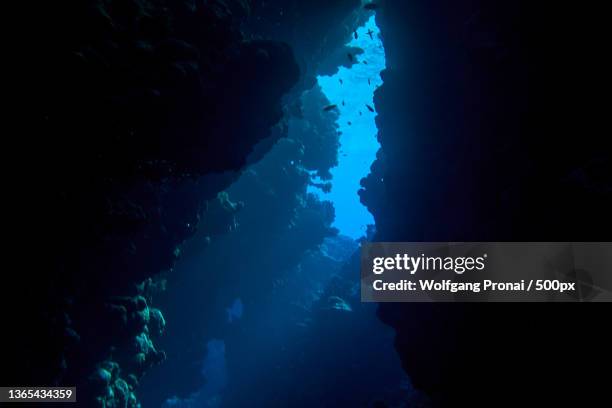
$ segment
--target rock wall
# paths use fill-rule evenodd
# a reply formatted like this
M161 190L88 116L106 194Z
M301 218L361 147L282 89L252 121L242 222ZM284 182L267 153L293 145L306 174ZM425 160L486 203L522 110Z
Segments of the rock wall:
M360 0L338 0L334 1L316 0L307 1L299 0L274 0L254 2L251 17L247 21L246 30L254 35L281 40L291 44L303 73L298 89L304 90L309 89L316 84L316 75L330 75L337 70L338 66L349 64L343 45L349 41L354 29L363 21L364 14L360 12Z
M241 1L88 0L38 4L33 19L24 24L31 34L22 38L29 64L17 79L28 102L24 136L11 138L6 147L17 164L7 189L11 198L9 211L19 223L7 235L12 237L11 253L23 272L8 273L2 287L2 316L9 330L3 350L3 385L52 384L78 385L83 405L136 406L133 390L145 371L165 357L151 341L160 332L164 316L151 305L154 296L145 287L162 285L148 278L171 268L179 254L178 246L194 233L199 222L208 217L205 203L230 184L261 140L283 136L270 130L283 116L282 98L301 77L292 49L284 42L246 38L239 27L248 14L249 4Z
M593 241L609 239L612 177L610 153L605 147L603 106L596 101L603 75L600 10L572 5L548 5L519 1L386 1L378 2L377 22L381 29L389 67L383 74L384 84L375 95L381 150L370 174L362 183L361 199L375 216L378 241ZM572 374L600 363L604 350L603 309L540 305L382 304L379 309L381 319L396 329L396 347L413 382L445 405L492 403L500 398L526 398L530 390L537 394L529 399L532 404L540 398L550 403L561 394L550 394L559 387L573 392L595 378L591 375L578 379ZM569 349L593 350L590 363L559 358Z
M236 211L226 211L229 227L211 239L210 228L201 228L195 236L183 246L181 257L172 275L168 275L168 290L158 299L168 321L168 335L159 340L169 357L164 366L152 371L143 384L146 404L155 406L174 395L184 399L197 392L205 382L197 363L205 360L206 342L212 339L222 339L226 344L230 384L235 386L253 382L243 377L252 365L251 359L262 358L261 353L246 356L239 353L253 345L254 350L269 334L268 320L283 314L277 310L270 311L270 304L277 301L276 287L289 284L288 272L299 263L305 252L317 249L325 238L336 235L337 231L330 226L335 212L330 203L321 201L307 193L311 172L327 173L336 160L338 140L335 112L323 112L322 107L330 104L318 87L304 93L300 116L292 116L282 127L288 134L276 143L265 157L248 169L223 194ZM245 310L244 316L239 323L240 332L228 323L226 310L236 298L240 298ZM243 391L226 393L234 398L255 398ZM180 372L181 376L168 376L173 372Z

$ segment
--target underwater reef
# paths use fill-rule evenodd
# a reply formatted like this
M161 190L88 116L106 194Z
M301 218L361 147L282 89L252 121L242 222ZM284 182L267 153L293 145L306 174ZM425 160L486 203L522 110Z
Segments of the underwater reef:
M183 246L182 255L169 279L169 289L160 296L159 302L167 317L169 330L174 334L159 340L170 357L164 366L152 371L144 386L145 404L158 406L172 394L185 399L203 386L204 380L196 362L205 360L205 342L217 338L224 338L228 352L228 371L234 373L234 382L241 382L237 373L245 372L246 361L233 357L233 341L245 344L245 335L255 344L266 328L257 317L270 313L270 320L277 312L267 311L276 286L288 282L287 271L296 266L307 251L316 249L327 238L337 234L331 226L334 216L334 210L330 203L322 202L307 194L311 171L326 172L335 163L338 140L337 128L334 122L335 114L323 113L320 107L329 103L319 89L315 88L302 95L300 115L290 117L283 127L287 134L275 144L267 155L247 170L222 194L239 208L232 216L232 229L210 240L207 228L199 230L193 238ZM240 334L228 323L225 309L236 298L240 298L246 313L240 321L241 329ZM179 378L166 379L168 371L183 373ZM252 399L251 393L238 393ZM197 321L190 311L197 311Z
M554 399L586 388L595 399L606 378L591 371L592 360L609 367L608 310L497 304L360 304L356 278L356 244L333 229L334 207L306 193L316 174L327 189L340 146L335 112L316 84L316 75L331 75L341 66L350 66L359 50L344 46L367 15L360 0L70 0L37 4L23 14L13 39L25 56L9 59L21 72L8 80L18 86L25 113L18 129L7 133L5 183L8 253L0 291L3 328L0 385L77 385L80 407L179 406L227 386L224 406L315 406L323 400L334 406L428 406L418 393L425 392L435 406L478 406L519 399L523 405L553 405ZM381 148L359 195L377 222L367 239L378 241L604 241L612 229L612 163L607 143L606 106L596 101L608 72L600 60L606 49L604 12L585 6L514 1L380 0L366 6L375 11L387 59L375 100ZM234 375L235 382L214 384L203 373L210 352ZM394 384L403 371L419 391ZM273 382L286 394L263 394ZM332 375L343 394L328 387ZM259 341L259 330L267 330L269 342ZM261 355L277 356L260 364ZM543 401L527 395L535 390Z
M26 273L7 274L2 286L2 314L10 333L3 348L3 385L40 384L75 384L79 390L79 401L85 406L139 406L135 391L146 372L166 359L166 353L155 345L168 320L154 303L166 284L160 273L170 273L181 254L181 244L198 232L208 244L216 236L236 229L234 215L243 205L222 192L236 180L244 168L262 158L286 132L283 117L290 108L292 87L298 97L305 88L296 87L321 47L299 49L299 55L279 35L270 41L268 33L257 31L255 11L264 9L277 14L284 6L283 2L144 0L89 0L41 4L30 24L35 41L27 43L32 64L24 74L30 96L26 138L10 140L9 149L24 163L19 178L9 184L14 212L22 221L12 237L20 244L12 253ZM287 241L288 248L295 244L295 258L328 234L333 211L294 195L286 204L277 197L269 197L284 224L285 230L307 225L314 235L290 235L299 241ZM310 14L331 22L353 11L356 2L348 1ZM334 162L335 152L321 158L302 152L313 171L324 169ZM312 7L301 6L281 28L291 35L289 27ZM312 44L324 44L327 28L309 34ZM302 189L309 178L303 169L286 175L297 179ZM286 142L284 153L301 150L299 144ZM266 188L251 172L252 188ZM303 208L298 218L293 217L294 208ZM34 237L32 231L44 231L44 237ZM336 38L341 42L345 28ZM332 152L338 142L330 141Z
M233 216L233 230L209 240L205 229L184 245L182 254L168 280L168 290L158 297L158 304L167 318L169 335L161 337L158 344L169 355L164 365L151 369L141 383L142 402L144 406L184 407L219 406L229 407L262 406L312 407L324 401L342 406L368 405L376 397L393 401L405 401L399 380L405 376L393 350L376 351L378 344L392 344L393 333L376 318L375 305L360 305L357 286L358 243L351 238L342 236L333 228L334 210L329 202L322 202L307 191L311 181L309 174L316 172L324 180L330 179L329 171L337 162L338 146L337 113L321 110L330 103L317 86L301 95L299 111L290 116L286 125L287 136L279 140L265 157L245 171L223 194L240 208ZM223 367L229 378L222 390L209 388L218 379L204 369L211 354L206 344L223 339L225 354ZM359 382L370 386L354 390L355 376ZM333 376L336 385L330 388L328 376ZM236 303L240 305L238 314L234 311ZM181 374L169 378L168 372Z
M75 384L84 391L78 397L85 404L97 400L99 406L135 406L133 390L145 371L165 358L153 343L164 316L151 305L154 295L142 292L151 277L171 268L180 251L177 246L193 234L201 218L207 218L206 200L214 201L244 165L254 146L264 139L283 135L269 131L284 116L280 98L299 80L299 69L290 46L278 41L246 39L238 26L249 10L247 2L119 1L68 2L40 5L45 18L36 31L41 34L29 51L44 63L35 77L29 78L36 92L31 103L32 130L27 139L14 141L13 151L29 163L21 178L32 178L32 184L15 185L14 195L19 198L19 214L28 214L16 236L22 247L17 252L27 273L8 275L3 286L4 314L13 333L4 349L10 351L3 361L3 384ZM44 239L23 234L45 230ZM23 287L27 296L14 291Z
M252 2L252 14L246 24L246 30L254 35L284 41L291 45L302 72L299 84L295 90L304 90L311 89L316 83L316 75L331 75L339 66L352 64L346 57L348 49L344 44L353 31L365 18L365 14L361 12L361 0L338 0L334 1L320 0L305 1L301 0L268 0Z

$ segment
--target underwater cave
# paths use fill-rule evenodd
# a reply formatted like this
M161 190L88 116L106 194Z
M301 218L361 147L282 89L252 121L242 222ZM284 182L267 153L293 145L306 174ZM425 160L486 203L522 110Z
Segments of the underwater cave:
M491 406L517 399L515 405L552 406L574 392L585 406L602 406L600 367L609 366L608 310L601 308L539 308L537 302L476 303L466 297L422 302L367 302L361 296L361 248L373 243L556 243L608 245L612 228L612 163L606 130L607 106L598 102L609 71L603 62L608 14L596 6L545 4L521 0L82 0L34 4L15 16L21 23L10 39L20 54L7 56L8 66L19 68L10 77L10 108L17 107L17 126L5 136L6 259L18 265L4 268L1 284L0 406L10 390L38 387L76 387L76 406L103 408L367 407L374 408ZM547 259L543 270L576 280L594 276L570 250L554 255L572 267L567 271ZM591 297L606 300L608 283L590 280ZM547 292L544 301L560 300ZM568 352L581 358L558 358Z
M373 403L376 399L398 402L418 397L392 351L393 332L378 322L373 305L359 305L358 245L373 229L373 217L359 200L360 180L367 176L379 148L375 120L374 93L382 83L380 74L385 68L384 50L373 12L355 18L356 28L344 31L349 39L330 57L339 64L331 75L317 75L313 88L304 90L294 103L297 107L287 121L286 137L278 140L267 153L254 163L219 198L220 206L231 209L228 215L236 229L209 242L196 236L177 263L174 274L182 277L185 283L167 290L168 297L159 303L168 318L168 332L180 333L177 340L168 335L159 342L169 355L185 354L183 337L194 331L199 332L190 345L195 351L152 370L141 386L143 403L168 407L317 406L321 404L360 405ZM190 381L199 385L187 393L175 396L176 388L158 386L169 373L202 364L202 370L191 369ZM327 382L351 384L356 374L371 385L365 393L328 389ZM220 267L224 276L209 288L198 272ZM195 330L192 310L207 310L205 319L198 315L201 327ZM223 342L223 358L217 358L219 348L211 349L210 341ZM373 347L383 347L390 352L368 354ZM220 383L219 374L224 379L222 388L210 385ZM265 275L272 279L271 286L261 279ZM344 369L349 362L353 368L349 374ZM173 328L183 319L180 331ZM189 319L180 318L186 313L190 315ZM359 362L351 360L359 355Z
M373 14L362 26L354 30L351 40L347 45L363 51L354 56L355 63L348 67L341 66L336 74L331 76L319 76L317 79L323 93L339 112L337 122L340 135L340 145L338 155L338 164L331 169L331 187L328 194L314 188L309 189L322 199L332 201L335 211L334 226L344 235L357 239L366 235L368 225L374 225L374 219L365 206L360 202L357 193L360 188L360 180L369 174L370 168L376 157L376 153L380 147L378 141L373 98L375 90L383 84L380 74L385 68L385 60L384 49Z

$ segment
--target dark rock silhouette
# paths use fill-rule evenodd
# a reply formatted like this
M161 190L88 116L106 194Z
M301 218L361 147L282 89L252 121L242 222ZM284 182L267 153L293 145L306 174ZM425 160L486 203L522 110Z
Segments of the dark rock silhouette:
M12 140L10 148L22 162L18 182L10 185L21 223L13 239L24 244L13 253L24 261L25 274L10 274L3 283L3 318L11 332L3 349L2 384L70 384L79 386L79 400L86 405L119 403L134 407L133 391L144 372L165 358L153 343L164 316L152 306L154 295L146 299L141 284L162 271L171 269L180 252L178 246L195 232L200 222L209 236L231 227L232 206L216 194L228 186L253 152L261 155L284 133L271 131L284 115L280 99L300 80L299 68L291 48L283 42L247 38L238 28L249 12L246 1L195 2L169 1L89 1L41 4L35 13L45 16L30 27L36 40L28 45L28 52L36 61L37 72L24 80L32 92L26 138ZM205 204L220 199L221 210ZM44 239L35 238L33 231L44 231ZM217 213L228 212L226 222Z
M529 2L386 1L377 14L387 57L387 69L383 74L384 85L377 90L375 98L381 150L370 174L362 183L361 197L375 217L378 241L596 241L609 239L611 191L591 188L596 177L600 186L611 186L610 157L601 128L602 110L594 98L603 76L600 54L601 24L597 10L564 5L551 8ZM546 307L542 305L382 304L378 312L382 320L396 329L396 346L408 374L417 386L429 392L442 406L487 405L529 398L529 404L551 404L583 390L582 404L600 394L593 364L575 359L557 359L569 349L589 350L591 362L610 364L605 344L610 339L600 323L605 320L603 308ZM585 168L595 169L582 182L569 176Z

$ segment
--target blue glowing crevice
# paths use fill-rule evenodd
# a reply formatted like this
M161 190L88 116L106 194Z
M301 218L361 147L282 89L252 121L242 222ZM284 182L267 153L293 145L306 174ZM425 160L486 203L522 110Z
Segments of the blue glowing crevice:
M363 49L363 53L352 57L357 61L350 68L340 67L338 73L332 76L318 76L318 82L327 98L338 107L339 115L337 122L341 133L338 165L331 170L332 178L332 192L326 193L312 185L308 190L323 199L333 202L336 214L333 226L337 228L341 234L356 239L364 236L368 225L374 223L373 217L361 203L358 194L361 179L369 174L371 165L376 157L376 153L380 146L377 140L377 132L373 99L374 91L383 83L379 73L385 69L385 53L373 15L365 24L356 31L357 35L346 45Z

